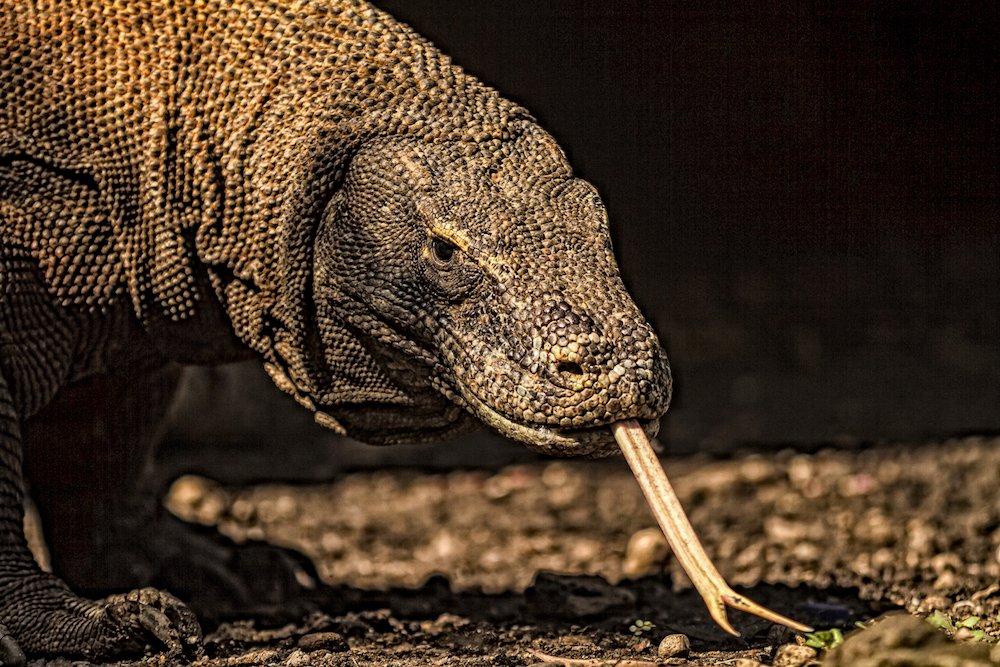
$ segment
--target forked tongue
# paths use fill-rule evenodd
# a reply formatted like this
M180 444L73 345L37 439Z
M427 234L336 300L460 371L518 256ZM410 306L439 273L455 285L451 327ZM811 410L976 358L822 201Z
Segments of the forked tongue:
M674 554L705 602L713 619L730 634L740 635L729 623L726 612L726 606L750 613L800 632L811 632L811 628L772 611L736 593L725 581L707 555L679 501L645 433L636 420L626 420L611 424L615 438Z

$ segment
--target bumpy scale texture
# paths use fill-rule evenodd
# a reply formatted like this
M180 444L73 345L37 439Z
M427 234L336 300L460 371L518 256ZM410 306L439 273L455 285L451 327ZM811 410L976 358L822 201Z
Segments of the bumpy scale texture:
M0 377L0 664L19 662L18 652L106 657L141 648L151 637L177 652L197 643L197 624L183 605L168 595L147 589L93 603L75 596L60 579L36 570L20 529L25 475L40 469L31 487L55 536L86 553L116 503L88 498L126 493L169 400L175 363L220 363L257 356L274 380L326 426L374 444L435 439L481 421L540 450L597 457L613 447L607 423L635 417L653 431L669 400L670 377L663 349L621 284L613 256L604 207L593 187L574 177L561 149L528 113L466 74L410 29L365 3L346 0L153 1L3 0L0 15ZM46 455L99 467L106 483L67 500L77 483L44 475Z

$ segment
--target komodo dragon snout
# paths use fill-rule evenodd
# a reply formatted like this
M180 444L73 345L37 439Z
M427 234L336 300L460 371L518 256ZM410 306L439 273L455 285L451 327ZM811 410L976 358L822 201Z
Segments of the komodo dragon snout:
M359 343L351 372L396 397L400 427L389 437L406 440L405 407L424 415L444 397L507 436L548 452L576 456L600 456L615 451L610 422L637 418L652 435L670 400L671 380L667 359L655 334L625 290L613 256L606 213L596 189L574 176L555 140L535 125L526 122L505 139L437 143L417 140L375 142L362 148L353 158L342 186L329 204L316 239L314 295L324 347L342 350L345 330L353 330ZM354 405L354 414L333 410L353 434L364 439L367 433ZM385 412L383 407L379 431L372 439L385 440ZM466 411L453 411L450 425L467 419Z

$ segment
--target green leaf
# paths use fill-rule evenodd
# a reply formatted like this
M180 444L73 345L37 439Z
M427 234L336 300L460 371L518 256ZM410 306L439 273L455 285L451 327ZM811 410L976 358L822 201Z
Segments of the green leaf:
M926 619L930 624L937 628L946 630L950 632L954 630L954 625L950 617L940 611L936 611Z
M805 644L810 647L823 650L828 650L837 646L843 642L843 635L840 629L834 627L833 629L813 632L805 634L806 640Z
M978 624L980 620L980 616L970 616L955 624L956 627L973 628Z

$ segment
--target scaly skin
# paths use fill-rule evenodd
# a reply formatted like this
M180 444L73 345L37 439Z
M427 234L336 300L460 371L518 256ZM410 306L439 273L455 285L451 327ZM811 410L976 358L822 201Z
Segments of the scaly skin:
M85 542L112 516L113 497L134 484L167 402L171 363L220 363L256 355L277 383L327 426L373 444L437 439L480 421L537 449L566 455L599 456L615 451L609 423L635 418L652 434L670 399L670 374L661 346L621 284L611 248L605 211L595 188L574 177L562 151L526 112L457 68L433 46L384 13L357 1L112 2L2 0L3 72L0 87L0 631L0 663L19 662L11 638L28 654L114 658L154 639L173 652L197 650L198 627L182 603L148 589L96 603L75 596L60 580L36 570L21 532L24 468L50 507L51 521L82 512L97 530L67 532L78 551L98 548ZM92 462L98 483L82 486L48 478L45 465L62 450ZM102 401L100 429L78 422L55 434L48 417L79 408L82 382L89 400Z

